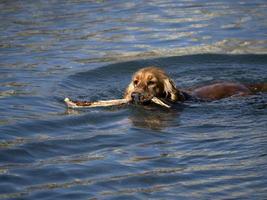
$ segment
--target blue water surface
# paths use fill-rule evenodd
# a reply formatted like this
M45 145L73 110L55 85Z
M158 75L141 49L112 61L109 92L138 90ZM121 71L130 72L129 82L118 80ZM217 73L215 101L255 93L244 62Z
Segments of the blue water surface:
M146 107L133 105L104 108L80 109L67 109L63 101L65 97L90 101L121 98L134 72L142 67L154 65L163 68L180 88L188 88L220 81L232 81L244 83L267 82L267 4L265 0L246 1L176 0L92 1L73 0L25 1L0 1L0 178L0 199L165 199L267 199L267 93L262 93L246 97L229 98L212 102L192 102L176 105L169 110L158 106Z

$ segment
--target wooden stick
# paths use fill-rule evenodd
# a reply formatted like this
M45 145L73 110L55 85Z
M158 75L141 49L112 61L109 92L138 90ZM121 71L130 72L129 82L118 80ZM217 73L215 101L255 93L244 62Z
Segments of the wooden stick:
M104 107L111 106L120 105L128 103L129 102L125 99L121 99L109 100L93 102L81 101L72 101L68 98L65 98L64 100L68 107L73 108L79 108L100 107Z
M129 101L125 99L121 99L107 100L94 102L80 101L72 101L68 98L65 98L64 100L66 104L69 108L84 108L101 107L114 106L121 105L129 103ZM156 97L154 97L150 100L156 104L169 108L171 107Z
M164 107L170 108L171 106L163 102L163 101L156 97L154 97L150 100L156 104L160 105Z

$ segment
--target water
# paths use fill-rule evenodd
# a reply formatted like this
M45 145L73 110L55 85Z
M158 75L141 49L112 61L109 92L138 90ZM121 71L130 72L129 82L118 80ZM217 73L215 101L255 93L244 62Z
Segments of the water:
M83 100L94 100L120 98L132 75L139 68L150 65L160 66L167 71L179 87L185 88L225 80L250 83L259 82L267 82L267 46L266 1L208 1L88 1L71 0L65 1L0 1L0 26L0 199L267 199L267 152L266 93L240 98L231 98L213 102L178 105L170 110L158 107L128 106L79 110L67 110L63 102L64 97Z

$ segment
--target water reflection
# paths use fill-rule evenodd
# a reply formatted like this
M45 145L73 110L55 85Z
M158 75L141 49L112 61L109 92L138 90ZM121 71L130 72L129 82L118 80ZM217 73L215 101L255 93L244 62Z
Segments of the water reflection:
M131 111L129 117L130 122L131 121L132 125L136 127L141 128L156 130L163 130L164 128L171 127L175 124L175 126L179 126L179 117L180 113L182 110L182 108L178 109L172 109L174 108L169 109L153 106L132 106Z

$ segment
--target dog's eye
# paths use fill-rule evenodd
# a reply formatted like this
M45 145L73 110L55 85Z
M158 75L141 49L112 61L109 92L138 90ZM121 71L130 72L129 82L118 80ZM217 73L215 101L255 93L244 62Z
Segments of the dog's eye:
M139 84L138 83L138 80L134 80L133 83L135 85Z
M157 82L153 81L148 81L147 85L148 84L149 85L153 85Z

